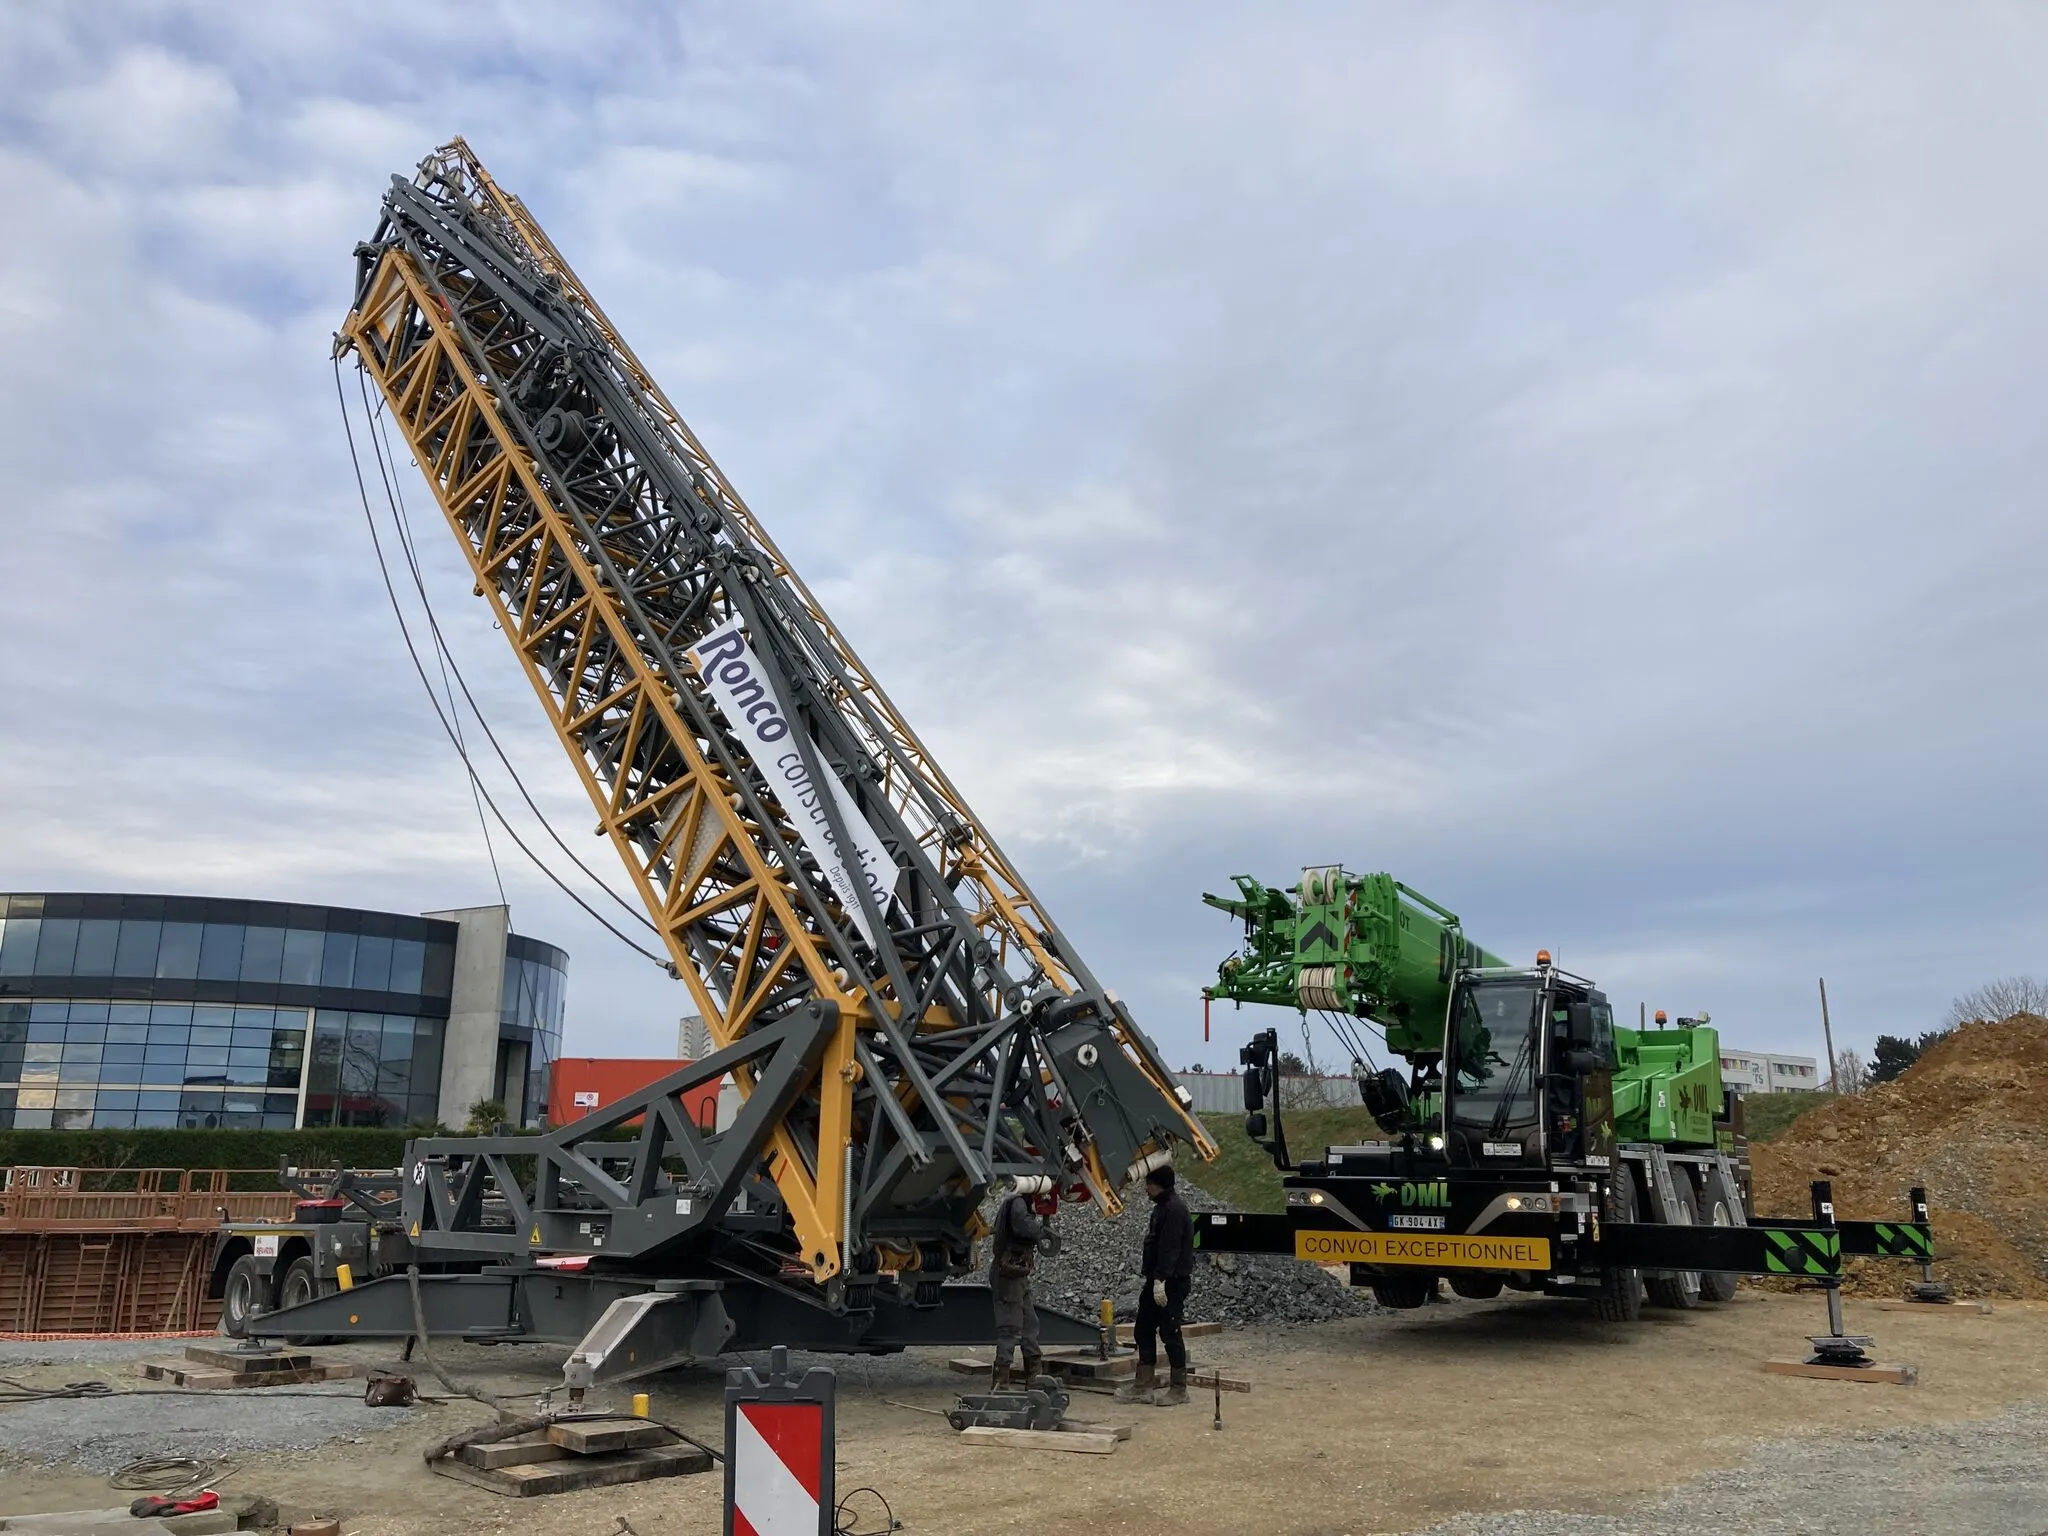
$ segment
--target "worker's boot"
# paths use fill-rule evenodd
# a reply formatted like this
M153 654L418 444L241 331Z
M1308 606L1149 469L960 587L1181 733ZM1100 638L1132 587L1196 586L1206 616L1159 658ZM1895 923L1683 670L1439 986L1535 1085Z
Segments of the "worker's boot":
M1157 1383L1155 1366L1140 1364L1131 1383L1117 1389L1114 1395L1116 1401L1127 1403L1151 1402Z
M1008 1357L998 1357L993 1363L990 1390L992 1394L1000 1394L1013 1390L1013 1374L1011 1362Z
M1024 1389L1028 1390L1042 1373L1043 1352L1026 1348L1023 1352L1022 1357L1021 1382Z
M1170 1369L1170 1383L1163 1389L1155 1393L1151 1401L1154 1406L1165 1407L1184 1405L1189 1401L1187 1368L1183 1366L1175 1366Z

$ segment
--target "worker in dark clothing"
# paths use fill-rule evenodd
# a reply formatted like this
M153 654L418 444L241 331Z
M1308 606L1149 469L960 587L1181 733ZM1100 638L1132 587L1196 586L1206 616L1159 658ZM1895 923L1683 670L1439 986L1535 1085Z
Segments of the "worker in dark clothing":
M1141 1284L1135 1323L1138 1363L1135 1381L1116 1395L1121 1402L1149 1401L1157 1407L1187 1403L1187 1359L1182 1330L1184 1304L1190 1288L1193 1264L1193 1233L1191 1219L1184 1201L1175 1193L1175 1171L1169 1166L1152 1170L1145 1176L1145 1192L1154 1203L1142 1252ZM1162 1338L1171 1374L1168 1385L1157 1391L1156 1349Z
M1049 1192L1030 1195L1020 1192L1011 1194L1000 1207L993 1227L989 1280L993 1303L996 1343L991 1389L999 1393L1017 1383L1011 1368L1020 1341L1022 1348L1022 1383L1027 1384L1040 1372L1039 1324L1031 1284L1038 1249L1056 1207L1056 1197Z

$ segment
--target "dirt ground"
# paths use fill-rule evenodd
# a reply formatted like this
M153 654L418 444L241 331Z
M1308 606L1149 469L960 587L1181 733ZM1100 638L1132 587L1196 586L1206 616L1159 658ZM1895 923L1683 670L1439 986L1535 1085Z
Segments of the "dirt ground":
M1733 1304L1686 1314L1648 1312L1637 1327L1605 1328L1573 1305L1537 1300L1450 1304L1417 1313L1343 1320L1281 1334L1252 1330L1196 1341L1196 1357L1252 1381L1253 1392L1223 1398L1224 1429L1213 1430L1208 1400L1175 1410L1119 1409L1109 1398L1077 1393L1077 1414L1134 1421L1136 1436L1109 1457L961 1447L943 1421L885 1400L943 1408L963 1384L937 1353L840 1362L838 1489L879 1488L908 1532L1174 1531L1189 1536L1256 1530L1305 1536L1411 1531L1456 1513L1522 1509L1607 1513L1740 1458L1758 1440L1988 1419L2009 1404L2048 1401L2048 1306L2005 1302L1991 1316L1851 1311L1850 1326L1877 1334L1880 1356L1919 1364L1918 1387L1846 1384L1765 1375L1764 1358L1795 1353L1824 1320L1820 1298L1743 1292ZM248 1455L225 1488L274 1496L289 1519L338 1514L350 1536L426 1536L455 1531L610 1536L621 1514L641 1536L681 1536L719 1529L719 1474L515 1502L430 1474L419 1461L424 1443L482 1420L485 1410L468 1401L414 1411L397 1426L311 1454ZM559 1378L560 1350L526 1346L440 1350L450 1371L494 1392L535 1395ZM0 1515L114 1503L102 1478L15 1462L0 1470ZM715 1443L720 1439L721 1376L692 1370L647 1382L655 1415ZM94 1411L174 1413L176 1400L112 1399ZM878 1529L879 1505L862 1500L857 1530ZM38 1368L48 1382L77 1377L77 1366ZM130 1365L99 1370L133 1385Z

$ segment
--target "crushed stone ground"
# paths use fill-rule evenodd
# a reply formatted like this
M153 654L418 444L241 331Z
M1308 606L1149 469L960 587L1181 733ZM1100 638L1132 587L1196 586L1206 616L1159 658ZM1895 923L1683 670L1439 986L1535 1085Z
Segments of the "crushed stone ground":
M2048 1405L2028 1404L1986 1421L1922 1426L1848 1436L1806 1437L1761 1443L1737 1467L1714 1471L1617 1516L1526 1512L1464 1517L1429 1527L1424 1536L1695 1536L1704 1531L1744 1536L1866 1536L1870 1532L1942 1533L1946 1536L2031 1536L2048 1531L2048 1463L2040 1450L2048 1440Z
M137 1369L139 1362L178 1359L187 1341L0 1342L0 1374L41 1389L95 1378L134 1396L59 1400L13 1405L0 1414L0 1459L106 1474L144 1456L218 1457L282 1451L311 1451L338 1443L362 1443L370 1436L404 1425L412 1410L366 1408L360 1380L217 1392L172 1392L153 1389Z

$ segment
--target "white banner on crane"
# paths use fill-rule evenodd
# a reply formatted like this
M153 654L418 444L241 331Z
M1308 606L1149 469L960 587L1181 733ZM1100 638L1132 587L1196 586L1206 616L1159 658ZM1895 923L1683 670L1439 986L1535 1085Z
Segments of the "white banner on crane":
M887 908L899 872L882 841L835 775L825 770L826 785L853 846L851 864L838 845L819 794L795 742L794 728L742 630L741 621L735 618L704 636L687 653L731 728L793 820L800 837L870 946L880 948L856 895L856 879L865 884L879 912ZM825 756L812 741L812 757L823 765Z

